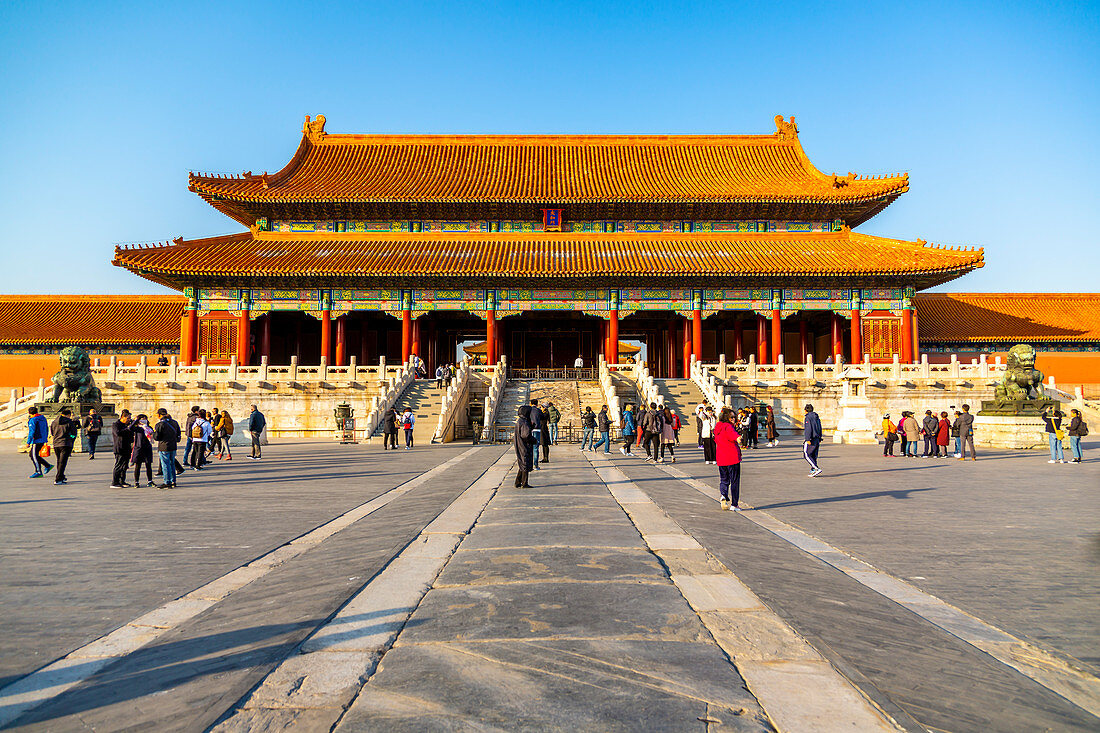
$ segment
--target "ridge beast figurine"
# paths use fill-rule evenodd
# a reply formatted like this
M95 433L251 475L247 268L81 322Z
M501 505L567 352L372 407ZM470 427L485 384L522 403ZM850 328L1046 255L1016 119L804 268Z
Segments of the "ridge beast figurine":
M995 388L995 401L1001 402L1044 398L1043 373L1035 368L1036 354L1034 347L1027 344L1017 344L1008 351L1006 369L1002 378ZM1032 398L1032 390L1036 392Z
M53 394L46 397L45 402L56 403L99 403L102 399L100 390L96 387L90 370L90 358L85 350L77 346L67 346L60 353L60 369L53 377Z

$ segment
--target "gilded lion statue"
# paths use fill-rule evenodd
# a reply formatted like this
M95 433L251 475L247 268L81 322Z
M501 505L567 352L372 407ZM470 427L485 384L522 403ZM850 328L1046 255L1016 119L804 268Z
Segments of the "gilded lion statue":
M1000 382L995 386L995 400L999 402L1037 399L1045 396L1043 385L1044 374L1035 368L1036 354L1034 347L1027 344L1017 344L1010 349L1007 356L1007 368ZM1034 398L1031 391L1035 392Z
M77 346L67 346L60 353L60 369L53 377L53 394L46 397L45 402L78 403L100 403L102 398L100 390L96 387L90 370L90 357L85 350Z

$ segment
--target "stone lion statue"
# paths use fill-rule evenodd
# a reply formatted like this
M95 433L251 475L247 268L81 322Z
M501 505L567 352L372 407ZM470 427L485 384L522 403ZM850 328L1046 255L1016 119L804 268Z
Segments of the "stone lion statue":
M995 400L1000 401L1011 401L1035 399L1045 396L1043 385L1044 374L1035 368L1036 354L1034 347L1027 344L1017 344L1010 349L1007 356L1007 367L1000 383L995 386ZM1032 390L1036 392L1032 397Z
M69 346L60 351L60 370L53 376L52 381L54 386L52 395L46 397L45 402L80 403L101 403L101 392L95 385L90 370L90 358L85 350L77 346Z

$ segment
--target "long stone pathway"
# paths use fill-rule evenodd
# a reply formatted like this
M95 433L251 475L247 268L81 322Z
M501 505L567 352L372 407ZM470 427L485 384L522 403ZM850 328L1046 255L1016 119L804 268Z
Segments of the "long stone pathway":
M559 445L527 490L512 488L512 451L501 446L439 446L387 454L365 447L300 444L271 447L263 463L222 464L200 475L186 474L177 492L106 490L109 461L79 463L65 488L16 478L1 487L0 605L8 630L0 639L0 723L21 730L591 730L983 730L1097 730L1100 695L1088 626L1096 617L1095 557L1052 556L1045 575L1030 567L1056 543L1055 527L1072 551L1076 531L1088 542L1087 498L1053 482L1047 510L1063 517L1033 521L1016 536L1016 555L966 564L976 526L995 548L1017 528L1001 528L996 508L1012 490L977 488L996 459L1031 479L1031 496L1046 494L1031 454L1000 454L965 469L952 461L881 464L849 447L823 451L833 479L807 480L794 447L749 453L743 496L760 509L739 515L717 510L714 470L686 445L674 467ZM1033 618L981 602L983 585L997 598L1019 583L1045 591L1043 597L1016 596ZM937 523L942 542L915 558L905 531L916 517ZM1087 464L1061 476L1087 482L1098 470ZM10 476L23 466L0 454L0 470ZM910 531L926 538L934 529L918 523ZM942 503L954 513L928 514ZM1045 595L1063 588L1062 603Z

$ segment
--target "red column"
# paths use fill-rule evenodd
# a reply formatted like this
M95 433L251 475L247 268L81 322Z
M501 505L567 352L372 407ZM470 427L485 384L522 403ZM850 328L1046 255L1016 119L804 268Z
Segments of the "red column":
M781 311L773 308L771 318L771 363L775 364L779 362L779 358L782 353L782 330Z
M702 361L703 349L702 326L702 321L701 310L696 309L692 311L692 352L695 356L697 361Z
M181 319L181 332L179 365L189 366L197 362L197 316L195 308L187 307Z
M831 314L832 336L832 350L830 355L834 362L842 355L843 349L843 343L841 325L840 321L841 317L835 312Z
M327 364L331 364L332 350L331 310L322 310L321 315L321 355Z
M860 310L856 309L851 311L851 354L850 363L857 364L863 362L863 356L861 324L861 315Z
M411 352L419 357L423 365L426 365L422 348L420 328L420 317L412 320L412 335Z
M912 308L904 308L902 311L902 319L900 339L901 343L901 353L899 356L901 363L911 363L913 358L913 350L912 337L913 333L912 312Z
M495 310L486 310L486 364L495 364L498 360L496 356L496 333Z
M757 363L765 363L768 357L767 338L767 320L764 316L757 314L756 319L757 321L756 326L757 342L756 357Z
M263 316L261 328L261 343L260 347L261 351L260 357L266 357L270 362L271 354L271 321L272 315L269 313Z
M250 332L250 310L242 310L238 318L237 333L237 351L236 356L238 365L243 366L249 365L250 361L250 341L251 337Z
M805 314L801 313L799 317L799 346L800 352L799 357L799 361L804 361L810 352L808 332L808 325Z
M402 363L408 363L411 354L412 344L412 331L411 314L409 309L402 309Z
M347 358L346 331L346 315L341 315L336 320L336 333L335 356L334 365L339 366L345 366Z
M619 360L618 349L619 344L618 325L618 309L609 310L608 331L608 353L607 360L609 364L617 364Z
M737 318L734 323L734 330L735 340L733 357L734 361L740 360L744 358L743 351L743 321L741 318Z
M682 374L683 378L690 378L690 358L692 347L692 329L686 318L682 323L683 327Z
M677 342L677 324L675 319L669 319L667 325L667 332L665 342L665 348L667 367L668 371L667 376L670 378L676 378L677 374L676 360L676 351L675 346Z
M912 331L912 358L914 363L921 361L921 353L919 341L919 321L918 312L915 306L911 309L913 326Z

